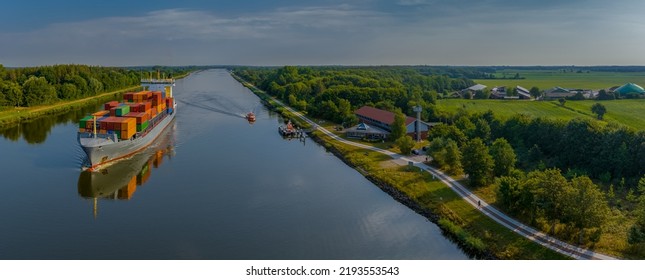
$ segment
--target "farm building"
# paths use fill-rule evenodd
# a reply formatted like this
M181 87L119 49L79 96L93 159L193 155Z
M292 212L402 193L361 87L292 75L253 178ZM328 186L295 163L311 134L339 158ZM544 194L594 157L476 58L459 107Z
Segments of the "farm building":
M520 86L516 86L516 90L518 95L520 99L531 99L530 91Z
M506 87L504 86L497 86L499 87L495 87L491 90L491 94L490 98L493 99L502 99L506 97L507 96Z
M355 111L355 114L359 120L360 124L347 130L347 136L357 138L361 133L376 135L379 129L388 134L391 132L391 126L394 121L394 113L368 106L364 106ZM412 117L407 116L405 122L407 134L414 136L415 134L415 126L418 121L419 127L422 139L426 137L431 125Z
M555 87L545 91L545 95L544 93L545 98L550 99L564 98L573 96L577 93L564 88L559 87Z
M481 84L477 84L462 90L460 92L461 97L463 97L466 93L470 93L471 97L475 95L478 91L481 91L488 87L486 86Z
M490 98L493 99L532 99L528 90L520 86L516 86L514 91L518 94L514 96L510 95L509 95L505 86L500 86L492 89Z
M621 95L626 95L631 93L644 94L645 90L640 86L636 84L632 83L627 83L615 89L614 88L614 93L617 93Z

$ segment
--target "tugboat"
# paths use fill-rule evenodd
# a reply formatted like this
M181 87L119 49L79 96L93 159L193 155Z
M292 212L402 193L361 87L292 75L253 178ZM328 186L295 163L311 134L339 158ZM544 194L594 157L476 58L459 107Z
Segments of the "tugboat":
M254 113L253 112L249 112L246 116L247 121L249 121L249 123L252 123L256 121L256 117Z

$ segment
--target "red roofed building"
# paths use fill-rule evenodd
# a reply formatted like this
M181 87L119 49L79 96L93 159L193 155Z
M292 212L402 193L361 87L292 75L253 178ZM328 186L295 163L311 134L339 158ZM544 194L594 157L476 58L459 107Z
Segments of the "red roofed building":
M395 114L391 112L383 110L368 106L364 106L355 111L355 114L358 118L360 122L368 124L382 129L388 132L391 132L391 125L394 121ZM414 135L415 129L415 124L416 118L406 116L405 124L407 129L407 133ZM422 138L425 138L430 127L430 125L422 121L419 121L419 127L421 132Z

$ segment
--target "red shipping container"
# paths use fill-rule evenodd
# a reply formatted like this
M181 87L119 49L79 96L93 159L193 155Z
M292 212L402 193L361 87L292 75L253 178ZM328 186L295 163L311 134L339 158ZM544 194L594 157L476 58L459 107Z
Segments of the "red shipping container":
M109 110L113 108L118 106L118 102L116 101L111 101L104 104L104 110Z

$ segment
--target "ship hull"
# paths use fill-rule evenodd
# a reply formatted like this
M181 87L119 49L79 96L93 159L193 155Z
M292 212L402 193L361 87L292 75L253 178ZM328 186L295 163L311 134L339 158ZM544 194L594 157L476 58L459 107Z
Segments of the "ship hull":
M171 113L166 115L153 129L143 136L128 140L117 140L115 133L110 137L95 137L90 133L78 132L77 140L87 156L87 166L90 170L94 170L107 163L128 157L150 145L166 128L174 119L176 113L176 109Z

